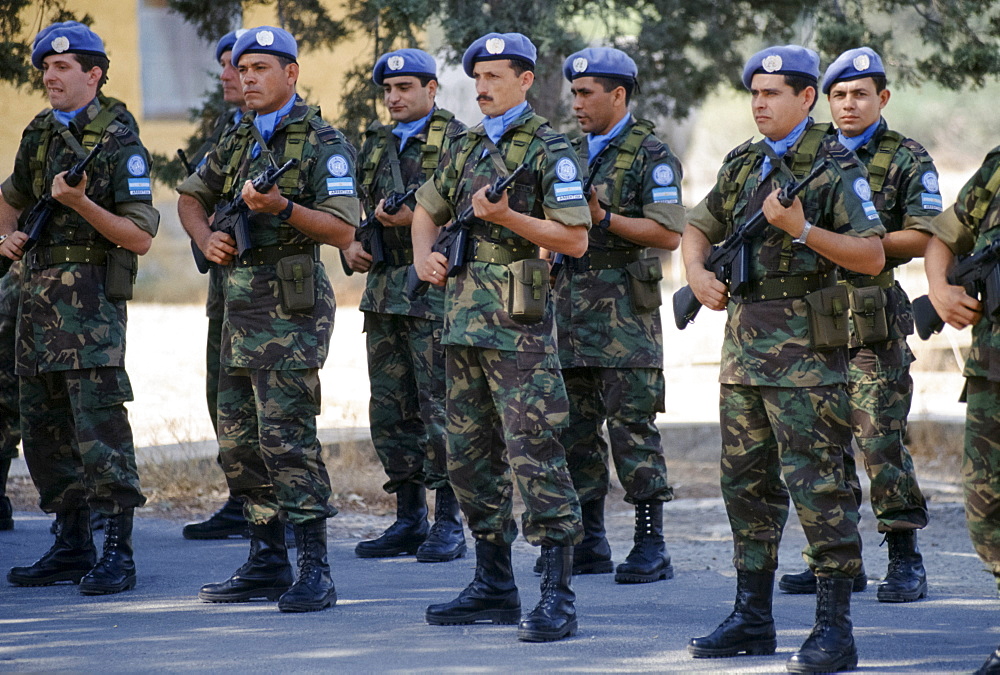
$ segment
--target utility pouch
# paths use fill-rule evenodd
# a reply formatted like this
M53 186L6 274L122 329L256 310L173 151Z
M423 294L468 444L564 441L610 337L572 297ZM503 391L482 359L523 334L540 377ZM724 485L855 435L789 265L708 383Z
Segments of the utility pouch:
M303 311L313 309L315 302L314 273L314 263L312 255L304 253L285 257L278 260L276 267L279 282L281 305L284 311L289 312Z
M862 345L871 345L885 341L888 337L888 325L886 312L887 296L885 290L878 286L868 286L854 289L850 291L850 305L855 337Z
M509 282L507 304L507 311L511 318L522 323L532 323L540 321L544 315L548 297L549 275L548 261L537 258L529 258L512 263L508 266L509 274Z
M114 301L131 300L133 296L133 290L136 278L138 265L138 257L136 253L120 247L116 247L107 251L106 258L105 294L108 299Z
M807 304L811 345L814 350L825 350L846 346L849 341L849 301L847 288L843 285L837 284L808 294L804 298Z
M654 256L629 263L625 268L628 275L628 289L633 310L639 314L649 313L659 307L662 303L660 284L662 277L662 270L659 258Z
M994 323L1000 323L1000 264L995 264L987 275L982 285L983 291L982 303L985 315Z

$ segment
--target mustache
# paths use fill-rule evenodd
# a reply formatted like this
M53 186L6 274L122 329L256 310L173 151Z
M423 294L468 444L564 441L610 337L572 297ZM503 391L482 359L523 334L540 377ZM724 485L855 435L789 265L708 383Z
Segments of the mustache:
M478 95L476 99L477 102L486 101L493 101L493 98L489 96L485 95Z

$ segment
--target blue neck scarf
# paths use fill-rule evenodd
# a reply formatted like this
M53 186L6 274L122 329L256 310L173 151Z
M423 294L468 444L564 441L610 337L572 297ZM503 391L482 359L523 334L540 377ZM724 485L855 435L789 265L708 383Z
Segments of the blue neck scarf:
M511 125L511 123L527 109L528 105L527 100L525 102L508 110L501 115L494 117L484 117L482 124L487 135L494 144L498 143L505 130Z
M592 163L595 157L605 149L612 139L616 137L629 122L631 116L627 113L607 134L603 135L588 134L587 138L588 148L588 164Z
M780 158L784 156L788 149L796 143L808 124L811 123L811 118L807 116L785 137L777 141L773 141L765 136L764 142L774 151L776 156ZM771 169L771 158L766 154L762 166L761 179L768 175Z
M294 105L296 100L296 95L293 94L289 101L276 111L262 115L258 114L252 122L256 127L265 141L269 141L281 119L289 113ZM251 157L254 158L258 157L261 151L259 144L255 143L251 152Z
M234 113L232 120L232 125L234 126L240 123L240 122L246 113L242 109L237 108Z
M867 144L871 139L875 133L881 121L881 116L880 119L870 126L862 133L853 137L845 137L842 132L838 128L838 139L840 143L855 153L857 149Z
M425 116L417 120L409 122L401 122L396 124L391 133L400 139L399 151L402 152L410 139L422 131L427 124L433 112L433 110Z
M65 126L68 127L74 118L82 111L88 107L90 103L89 102L81 108L72 111L66 112L55 110L53 108L53 114L56 119Z

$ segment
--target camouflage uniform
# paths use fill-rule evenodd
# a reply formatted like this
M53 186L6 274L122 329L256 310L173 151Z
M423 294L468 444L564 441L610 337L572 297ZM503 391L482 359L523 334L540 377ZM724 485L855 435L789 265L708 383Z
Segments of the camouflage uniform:
M963 464L962 468L967 522L971 538L977 553L990 568L1000 589L1000 509L996 508L1000 500L1000 327L984 316L973 328L971 349L965 367L967 412ZM931 225L935 235L957 255L980 250L1000 236L1000 212L993 195L987 196L989 208L979 218L972 214L979 200L976 192L983 190L1000 166L1000 146L990 151L980 169L962 188L954 205L932 221Z
M283 511L291 523L303 525L335 514L336 510L327 504L331 489L316 435L315 418L320 409L319 371L326 359L332 330L335 305L333 290L318 255L317 243L274 215L255 213L250 216L251 251L225 268L223 282L225 303L218 402L220 452L232 495L246 498L245 514L251 523L266 524ZM300 205L329 213L353 224L360 213L354 183L354 151L342 135L319 118L319 110L297 98L293 108L278 124L267 150L252 158L254 113L247 114L236 129L209 154L206 163L177 189L199 201L209 214L217 204L238 195L246 179L260 174L269 164L269 151L281 165L295 152L301 152L298 168L286 173L277 184L282 194ZM276 262L280 257L301 253L313 255L315 302L313 310L287 312L281 306Z
M570 404L569 424L560 431L574 485L582 505L604 497L609 490L608 447L600 432L606 419L615 465L629 504L648 500L669 501L673 498L654 414L664 411L663 342L659 309L637 313L630 298L629 275L638 273L634 264L627 270L626 265L645 256L647 250L602 228L591 228L587 257L567 260L554 284L559 353ZM651 133L651 127L641 126L635 133L648 129L629 168L614 167L624 144L638 124L632 118L590 167L598 173L591 178L602 204L611 204L611 211L632 218L649 218L675 232L682 233L685 214L680 193L681 165L668 148ZM587 161L586 137L573 142L583 164ZM617 201L612 199L618 172L624 172ZM608 255L608 264L598 259Z
M734 536L734 565L740 571L773 573L777 566L777 549L788 513L788 496L792 497L808 541L805 557L812 570L829 577L854 578L861 570L856 501L845 481L844 457L850 442L849 405L845 389L848 364L847 348L819 351L810 346L806 301L800 297L768 299L761 284L776 277L833 277L835 265L809 248L793 244L790 236L772 226L750 245L752 292L765 295L750 302L730 298L721 362L722 488ZM728 155L713 190L689 215L689 222L713 242L719 242L759 210L770 191L794 179L790 167L810 132L807 128L778 164L777 174L761 186L761 166L766 144L744 145ZM806 218L818 227L853 236L880 236L884 232L873 205L860 199L867 187L865 171L854 156L831 137L823 137L816 158L830 162L826 171L800 194ZM727 187L733 185L746 160L751 168L730 212L725 207ZM805 171L816 165L811 157Z
M383 237L387 260L369 270L359 309L365 312L364 327L366 335L371 394L369 410L373 444L389 479L383 487L389 493L395 493L403 483L414 482L435 490L447 485L445 418L445 386L444 359L441 333L443 322L443 290L433 286L415 300L410 300L405 292L407 273L412 260L412 245L409 227L383 227ZM419 186L427 178L422 164L430 123L410 139L398 157L402 185L394 186L386 143L399 143L389 127L374 124L367 134L359 158L363 173L365 210L372 215L379 201L400 190L404 193ZM438 150L440 156L466 128L458 119L451 118L446 125L444 147ZM373 163L373 156L378 146L383 148L376 167ZM408 206L413 209L415 201L410 199Z
M100 257L114 246L74 211L58 205L37 246L23 260L16 339L16 370L20 380L20 404L23 442L27 464L40 495L40 507L47 512L64 513L88 507L106 515L116 515L146 502L139 488L132 437L124 402L132 400L132 390L124 368L126 313L125 302L108 300L105 294L105 265L76 260ZM152 206L148 173L149 158L136 133L129 128L132 117L95 99L73 119L67 131L47 109L36 117L24 132L12 175L1 185L5 201L19 209L29 208L48 190L54 176L82 158L81 139L101 140L105 147L88 168L87 193L99 206L128 219L153 236L156 232L160 216ZM112 117L101 134L91 124L101 127Z
M20 440L20 429L18 399L18 381L15 371L15 332L18 303L18 287L20 283L21 264L13 264L7 274L0 278L0 462L17 457ZM0 484L0 494L4 493L4 486Z
M443 342L446 346L448 473L475 538L502 546L512 544L518 531L512 517L512 472L526 506L522 524L525 536L533 545L558 546L576 545L582 537L579 506L556 430L566 424L568 401L558 362L553 306L546 296L544 316L535 323L521 323L511 318L506 309L512 275L507 265L475 260L493 249L516 250L537 257L537 246L504 228L478 220L470 232L470 257L463 270L446 282ZM576 183L577 195L559 202L557 194L568 181L557 182L557 162L571 182L580 178L579 162L564 138L545 124L530 135L523 162L532 168L507 191L512 210L572 226L589 226L589 212ZM445 153L433 179L422 185L416 199L441 226L471 203L472 194L495 180L499 172L492 157L484 154L486 134L481 124L474 127ZM508 126L496 147L508 157L515 137L537 119L530 106ZM471 147L471 151L458 176L454 160Z
M886 341L863 346L852 333L848 387L851 404L851 424L871 482L871 500L880 533L925 528L928 518L926 502L918 485L911 456L903 443L912 397L912 379L908 368L914 359L905 338L913 332L913 319L909 299L900 285L891 279L891 270L908 260L888 259L881 283L885 290L889 335ZM911 229L929 233L929 221L940 212L941 201L933 161L922 146L913 140L904 139L891 159L882 189L874 192L873 199L887 233ZM872 164L888 131L885 121L881 120L873 138L854 152L872 173ZM877 285L878 278L843 271L843 276L850 288ZM849 481L861 506L861 490L853 457L848 455L845 462Z

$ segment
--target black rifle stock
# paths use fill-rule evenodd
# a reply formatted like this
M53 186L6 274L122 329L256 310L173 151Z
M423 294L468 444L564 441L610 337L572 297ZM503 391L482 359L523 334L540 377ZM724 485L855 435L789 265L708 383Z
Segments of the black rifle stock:
M705 268L713 273L717 279L727 285L730 295L742 295L746 290L749 280L749 244L763 233L769 225L762 208L721 244L714 246L705 262ZM678 329L682 330L693 321L702 306L689 285L686 285L673 294L673 308L675 323ZM793 202L798 193L826 171L826 162L822 162L798 183L787 185L781 189L777 199L787 209Z
M355 239L361 243L364 250L372 256L371 268L385 261L384 234L384 225L376 218L374 208L372 213L363 221L355 233ZM405 193L392 192L385 200L382 209L387 215L395 215L403 206L408 199L415 195L417 188L413 188ZM353 272L348 265L342 250L340 256L343 269L346 275L351 276Z
M454 219L450 225L442 229L432 248L432 252L442 253L448 259L446 276L451 277L456 276L465 265L468 239L468 229L475 220L473 206L470 204ZM485 196L492 203L499 202L503 194L528 167L526 164L520 164L507 178L499 177L487 191ZM430 284L420 279L416 272L415 263L408 271L406 290L407 296L412 300L425 293Z
M22 246L22 251L26 253L35 247L52 217L54 209L58 203L51 195L51 193L47 193L40 199L35 204L25 217L23 223L23 230L27 235L28 239ZM76 187L82 180L85 169L89 164L99 153L103 147L103 143L97 143L86 157L74 164L66 173L64 177L65 182L71 187Z
M967 294L982 301L984 315L996 322L1000 319L1000 238L992 242L981 250L961 257L946 276L947 282L951 285L964 287ZM931 303L928 295L924 295L915 299L912 304L916 331L922 340L926 340L943 329L944 323Z
M249 216L250 208L246 205L241 191L230 201L217 207L212 225L212 230L229 234L235 240L237 249L237 257L241 256L253 246L250 237ZM283 174L297 165L299 161L293 158L280 167L269 167L251 181L256 192L265 193L271 190Z

